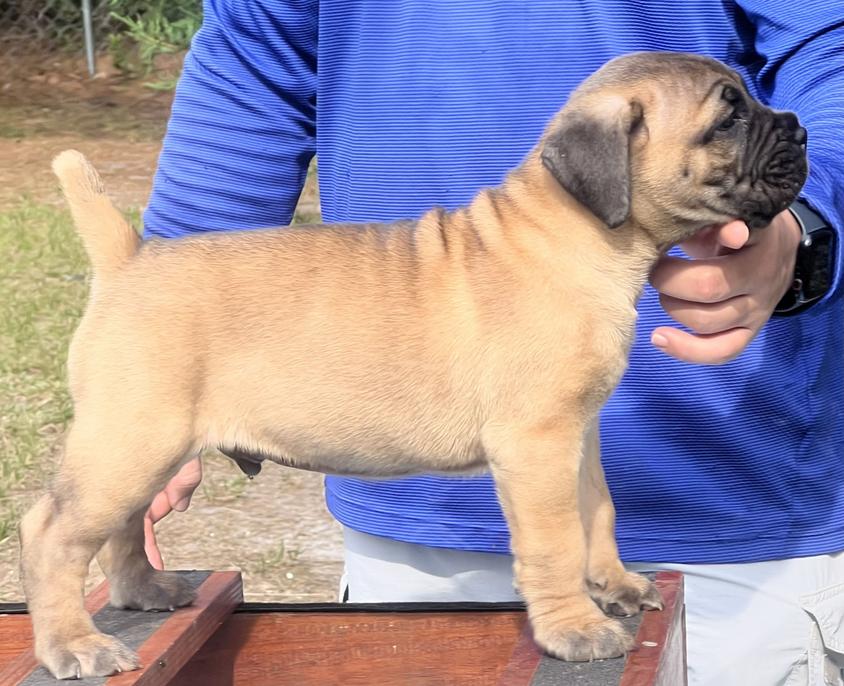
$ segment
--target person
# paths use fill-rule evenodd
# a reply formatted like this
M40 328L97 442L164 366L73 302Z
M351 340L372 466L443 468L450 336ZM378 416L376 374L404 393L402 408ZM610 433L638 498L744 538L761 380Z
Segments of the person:
M787 3L783 0L610 3L594 0L550 2L409 0L381 3L344 0L273 2L266 0L209 0L179 83L144 223L147 238L284 225L290 221L312 156L318 157L322 214L325 222L384 221L417 216L434 204L452 208L467 202L480 187L498 183L534 144L547 121L581 80L615 55L638 50L693 51L722 60L742 74L752 94L776 108L794 110L809 133L810 175L801 197L840 237L844 222L844 6L836 0ZM660 261L642 298L629 370L601 414L602 459L617 511L617 536L621 557L634 569L676 569L685 572L689 684L844 684L844 478L844 324L837 251L834 280L825 296L793 316L770 316L792 281L801 228L787 210L764 229L750 231L740 221L712 228ZM346 594L353 601L513 599L507 531L489 477L457 478L422 476L388 482L326 477L326 504L345 529ZM148 515L148 555L161 566L151 525L172 509L183 510L202 473L198 463L189 463L157 498Z

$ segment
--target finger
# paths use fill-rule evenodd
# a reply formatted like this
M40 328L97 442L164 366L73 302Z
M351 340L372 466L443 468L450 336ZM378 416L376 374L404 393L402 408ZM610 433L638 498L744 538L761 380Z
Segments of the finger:
M149 517L144 517L144 549L148 560L155 570L164 570L163 560L155 537L153 521Z
M695 364L703 364L716 365L726 363L739 355L753 338L754 332L747 328L740 327L715 334L701 335L693 334L669 327L659 327L652 332L651 340L653 344L667 354L679 360Z
M154 498L147 511L146 517L150 519L151 523L156 523L172 511L172 507L169 498L165 492L159 492Z
M753 328L755 324L753 315L758 311L754 308L752 298L748 296L737 296L721 302L713 303L692 302L675 298L665 295L660 295L660 303L668 315L677 322L692 330L695 334L713 334L739 327Z
M747 295L750 291L752 270L747 268L748 256L744 253L736 253L728 256L690 260L669 256L662 257L652 272L650 279L652 286L663 295L692 302L709 303L721 302L740 295Z
M680 247L688 256L697 259L714 257L729 251L738 249L747 244L751 234L746 224L739 220L735 220L722 225L714 225L701 230L682 243Z
M166 495L173 510L181 512L188 508L193 493L201 481L202 475L202 468L200 458L195 458L183 465L179 471L170 481L165 489Z
M716 232L715 239L720 246L729 250L737 250L747 245L751 237L751 233L745 222L739 220L730 222L719 227Z

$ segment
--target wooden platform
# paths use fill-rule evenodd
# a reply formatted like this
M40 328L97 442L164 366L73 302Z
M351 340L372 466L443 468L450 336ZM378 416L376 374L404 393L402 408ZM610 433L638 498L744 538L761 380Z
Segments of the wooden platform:
M517 603L405 604L243 604L239 573L186 572L199 590L196 604L172 613L150 613L116 610L107 606L107 588L104 583L86 599L100 629L117 635L140 653L144 669L111 677L80 680L80 686L98 685L113 686L273 686L315 684L446 684L528 686L576 685L583 686L683 686L685 679L682 575L662 572L655 577L666 604L665 610L624 620L637 637L637 648L625 658L587 663L567 663L542 655L533 644L523 607ZM23 605L0 605L0 686L40 686L57 682L37 664L31 651L31 629Z

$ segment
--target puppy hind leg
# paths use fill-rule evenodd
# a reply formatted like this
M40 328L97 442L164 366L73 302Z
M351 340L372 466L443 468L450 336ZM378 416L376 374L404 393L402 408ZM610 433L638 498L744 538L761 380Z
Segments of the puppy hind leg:
M127 426L139 426L125 421L104 425L102 412L95 425L86 425L79 418L91 416L77 409L77 421L69 431L64 458L51 491L30 510L21 524L22 575L34 632L36 657L57 677L102 676L138 667L137 656L115 638L99 633L83 606L83 588L90 561L109 538L129 528L178 466L187 448L187 442L167 440L170 450L164 450L164 443L146 436L127 435ZM124 570L138 567L137 559L127 564L117 560L126 550L110 546L106 555L110 557L107 564L119 584Z
M584 527L587 539L587 559L586 582L592 599L608 614L619 616L632 616L643 610L662 608L662 600L656 587L645 577L625 570L620 560L615 537L615 511L606 482L601 462L598 423L597 417L591 425L586 436L583 467L580 480L580 500Z
M136 654L118 640L99 632L84 607L83 588L90 561L106 535L101 532L77 530L76 515L51 493L42 497L23 518L21 524L21 574L34 634L34 649L36 657L56 678L64 679L106 675L135 669L140 665Z
M97 561L108 579L110 587L110 602L114 607L147 611L152 610L170 610L190 604L196 597L195 591L188 581L175 572L155 570L145 555L143 520L148 504L131 515L123 526L110 536L97 555Z

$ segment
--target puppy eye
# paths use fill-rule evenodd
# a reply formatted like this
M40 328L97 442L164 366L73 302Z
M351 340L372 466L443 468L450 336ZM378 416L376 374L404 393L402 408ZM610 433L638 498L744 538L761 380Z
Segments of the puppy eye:
M716 128L716 130L721 131L726 131L731 129L737 122L739 118L737 111L734 110L729 117L720 123Z
M741 101L741 96L738 90L731 86L728 85L723 88L722 95L723 99L729 103L735 103Z

